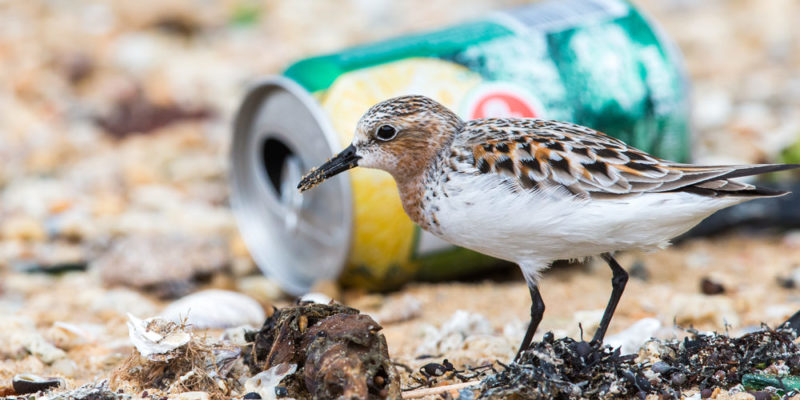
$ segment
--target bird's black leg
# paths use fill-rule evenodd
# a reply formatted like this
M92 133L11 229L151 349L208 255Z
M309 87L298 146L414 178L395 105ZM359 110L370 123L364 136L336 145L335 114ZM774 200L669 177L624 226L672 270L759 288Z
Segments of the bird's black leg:
M514 359L516 361L521 357L522 352L528 349L532 340L534 334L538 326L542 319L545 308L544 303L537 286L533 285L529 285L529 289L532 302L531 309L531 320L527 329L525 336Z
M628 280L628 274L609 253L603 253L601 256L608 264L612 271L612 292L607 306L602 317L600 324L591 342L592 345L598 345L602 343L604 337L609 324Z

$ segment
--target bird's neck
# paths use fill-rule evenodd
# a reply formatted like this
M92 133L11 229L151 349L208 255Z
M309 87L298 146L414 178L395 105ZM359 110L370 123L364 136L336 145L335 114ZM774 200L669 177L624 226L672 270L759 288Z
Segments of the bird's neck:
M402 178L396 180L402 203L404 209L413 222L414 222L424 229L430 230L432 222L432 216L430 213L430 195L429 191L434 190L437 185L436 178L437 164L440 160L434 159L432 163L428 165L417 173L404 175Z

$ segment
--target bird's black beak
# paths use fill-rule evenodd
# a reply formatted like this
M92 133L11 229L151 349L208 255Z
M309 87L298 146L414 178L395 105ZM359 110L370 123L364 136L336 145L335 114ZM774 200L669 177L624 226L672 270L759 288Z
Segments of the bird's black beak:
M316 169L315 167L302 178L297 187L301 193L313 188L325 180L347 170L351 169L357 166L360 158L356 153L355 147L352 144Z

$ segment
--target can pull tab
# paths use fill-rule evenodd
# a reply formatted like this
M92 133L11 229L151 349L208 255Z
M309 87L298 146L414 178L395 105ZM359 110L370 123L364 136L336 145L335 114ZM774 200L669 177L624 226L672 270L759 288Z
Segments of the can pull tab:
M285 158L283 168L281 169L280 186L280 201L285 207L284 226L288 232L297 233L299 214L302 206L303 196L295 187L296 183L302 178L302 167L299 158L293 155L289 155Z

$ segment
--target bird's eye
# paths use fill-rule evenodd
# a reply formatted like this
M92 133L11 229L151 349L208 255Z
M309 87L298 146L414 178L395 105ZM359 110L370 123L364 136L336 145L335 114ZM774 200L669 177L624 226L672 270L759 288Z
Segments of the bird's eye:
M376 131L375 135L377 139L384 141L388 141L394 138L397 134L397 129L390 125L381 125Z

